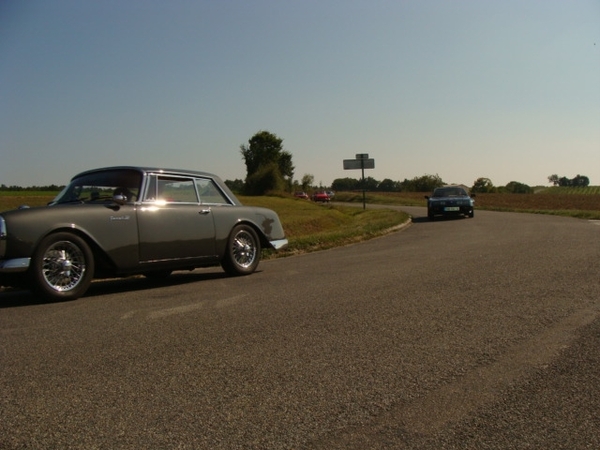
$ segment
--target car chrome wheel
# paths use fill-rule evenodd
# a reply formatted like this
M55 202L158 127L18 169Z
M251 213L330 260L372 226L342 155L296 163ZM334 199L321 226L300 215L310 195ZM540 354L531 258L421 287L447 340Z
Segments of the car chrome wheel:
M233 240L232 249L232 254L235 261L240 267L246 268L250 267L256 258L257 254L256 243L254 237L246 230L242 230L237 233Z
M73 289L81 282L86 270L86 262L83 253L79 247L69 241L60 241L50 246L46 251L43 257L42 275L47 284L53 289L60 292Z
M235 275L244 275L254 272L260 260L260 243L255 231L250 226L244 225L239 225L233 229L229 239L227 251L222 263L223 268L229 273Z
M49 299L75 299L84 294L92 280L94 269L93 256L89 247L82 239L69 233L58 233L49 236L42 241L36 250L30 270L34 289L43 296Z

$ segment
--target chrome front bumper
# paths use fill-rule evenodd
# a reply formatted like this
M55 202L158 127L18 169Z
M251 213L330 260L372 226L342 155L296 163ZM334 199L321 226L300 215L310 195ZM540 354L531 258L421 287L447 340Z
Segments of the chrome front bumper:
M286 248L288 245L288 240L286 239L282 239L278 240L274 240L270 241L270 245L276 250L280 250Z

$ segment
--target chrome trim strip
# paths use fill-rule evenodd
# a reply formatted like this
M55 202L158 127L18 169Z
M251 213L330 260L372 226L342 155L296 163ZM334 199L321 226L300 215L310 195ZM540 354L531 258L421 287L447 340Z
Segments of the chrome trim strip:
M288 240L286 239L282 239L278 240L274 240L270 241L271 246L276 250L280 250L286 248L288 244Z
M23 272L27 270L30 264L31 258L15 258L17 259L12 259L0 261L0 272L2 273Z

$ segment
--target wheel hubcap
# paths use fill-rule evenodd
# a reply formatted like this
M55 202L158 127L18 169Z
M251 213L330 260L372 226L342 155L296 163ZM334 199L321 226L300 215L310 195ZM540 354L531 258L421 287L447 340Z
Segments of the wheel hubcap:
M245 268L251 266L254 261L256 257L256 248L253 240L251 236L246 232L239 232L233 242L233 255L235 260L237 264Z
M53 289L61 292L70 290L76 287L82 279L86 269L85 258L80 248L71 242L66 241L62 241L56 243L49 247L44 255L43 260L42 273L47 284Z

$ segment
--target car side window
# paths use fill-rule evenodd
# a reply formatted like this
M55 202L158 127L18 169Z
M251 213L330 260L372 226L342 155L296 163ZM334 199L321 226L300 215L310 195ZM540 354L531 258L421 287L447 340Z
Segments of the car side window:
M197 178L196 183L197 188L200 198L200 202L203 204L231 204L221 191L215 184L212 180L203 178Z
M160 175L152 175L149 182L145 201L161 201L171 203L198 203L198 199L193 179L189 178L162 176Z

